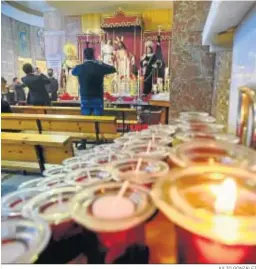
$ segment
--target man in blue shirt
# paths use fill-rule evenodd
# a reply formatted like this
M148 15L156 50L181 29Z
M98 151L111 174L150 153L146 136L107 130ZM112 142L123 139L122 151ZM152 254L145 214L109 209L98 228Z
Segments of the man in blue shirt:
M84 53L85 63L78 65L72 70L72 75L77 76L79 81L80 86L81 106L81 110L83 115L103 115L104 107L104 91L103 84L105 75L111 74L116 72L116 69L112 66L96 61L94 57L94 52L93 48L85 48Z

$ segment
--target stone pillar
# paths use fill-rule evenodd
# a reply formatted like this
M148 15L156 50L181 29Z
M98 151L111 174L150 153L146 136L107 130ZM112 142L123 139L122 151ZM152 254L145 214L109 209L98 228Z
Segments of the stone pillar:
M232 51L226 51L224 52L217 52L215 59L214 82L214 87L212 105L212 114L216 119L218 123L224 124L227 129L228 118L229 106L230 83L231 78L232 60Z
M171 62L172 78L170 96L170 119L176 117L179 112L189 110L206 111L210 113L211 109L213 89L213 79L214 55L210 53L208 48L201 45L202 43L201 36L210 6L211 2L207 1L174 1L173 3L174 9L171 52Z
M49 68L50 67L54 69L55 74L57 73L58 77L60 76L61 66L63 59L64 61L63 52L63 48L65 44L64 18L64 17L59 11L55 10L56 11L52 11L44 13L44 23L45 29L44 33L45 41L45 56L47 63L47 67Z

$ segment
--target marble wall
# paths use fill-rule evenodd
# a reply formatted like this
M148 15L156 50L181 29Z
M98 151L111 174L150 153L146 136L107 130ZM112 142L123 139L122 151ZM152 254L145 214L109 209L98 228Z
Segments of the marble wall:
M223 52L217 52L215 58L214 81L213 94L212 111L212 115L216 117L217 122L223 124L227 128L229 108L229 103L230 85L231 79L232 57L232 51L227 51Z
M209 53L209 48L201 45L201 36L210 6L211 2L205 1L174 1L174 8L172 40L171 62L172 74L172 82L170 94L170 118L176 117L180 111L191 110L197 110L211 112L212 97L213 93L214 54Z
M5 77L8 83L11 83L14 77L18 76L18 57L31 58L33 64L35 64L37 60L44 60L44 41L42 35L43 29L35 26L28 25L1 14L2 25L1 38L2 42L1 43L1 76Z

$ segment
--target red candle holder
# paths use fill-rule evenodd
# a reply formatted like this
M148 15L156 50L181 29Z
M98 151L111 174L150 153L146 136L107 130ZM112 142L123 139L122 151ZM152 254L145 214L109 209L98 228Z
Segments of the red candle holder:
M43 176L46 177L52 176L54 175L58 175L63 173L64 174L66 173L65 168L65 167L61 165L57 165L52 167L48 169L47 169L43 172Z
M130 184L124 194L122 198L125 202L132 205L133 209L130 215L118 215L119 213L113 212L117 215L113 217L109 216L105 217L103 211L103 216L99 216L95 208L95 204L101 200L99 199L112 198L114 202L122 186L122 183L105 183L95 186L91 186L81 192L77 193L71 202L71 210L73 219L81 225L94 233L97 237L98 245L97 252L99 257L103 257L102 262L107 263L115 263L121 256L125 257L131 248L135 246L145 246L144 237L144 224L155 212L155 208L149 195L147 189L136 185ZM139 258L138 253L131 259L126 260L127 263L137 263ZM104 204L108 210L117 205L120 205L120 200L117 200L117 202L109 205L104 202ZM120 212L122 213L127 209L123 208Z
M105 169L98 166L95 167L93 167L85 169L79 169L73 172L68 174L66 178L66 182L71 185L73 185L81 187L86 187L97 184L110 181L113 180L112 177L111 173L109 172Z
M30 200L23 208L22 213L25 216L36 219L40 218L46 221L51 228L52 234L51 242L43 254L43 258L39 262L48 263L65 263L77 257L82 251L80 247L82 238L84 233L84 229L73 221L70 214L69 207L70 200L80 188L78 187L58 187L40 194ZM64 254L60 252L65 252L65 256Z
M141 137L142 136L146 136L151 135L151 137L154 133L154 135L167 136L171 136L176 132L177 126L175 125L164 125L161 124L157 125L153 125L149 126L149 128L140 132Z
M66 159L63 162L63 166L65 166L65 170L68 166L69 167L72 165L82 163L81 165L83 165L85 167L91 166L89 165L92 164L91 160L94 156L95 158L95 154L91 153L87 154L85 152L83 156L79 156ZM83 168L82 166L81 168Z
M256 197L254 190L256 183L256 175L242 168L217 165L209 166L198 165L180 170L173 171L171 178L166 178L156 183L152 192L152 196L157 206L172 222L176 224L178 261L181 263L221 263L219 264L256 263L256 240L255 229L256 211L255 209Z
M140 159L129 159L123 160L110 164L109 169L113 175L114 179L123 181L124 180L128 180L134 183L148 187L150 187L160 178L164 176L169 172L169 168L167 163L160 161L138 158ZM141 160L141 164L137 170L136 168Z
M21 189L6 195L2 198L1 207L2 205L2 210L1 214L2 218L14 218L19 217L23 214L21 212L24 206L29 200L38 194L42 192L42 188L24 188L26 189Z
M64 187L69 185L65 182L66 174L57 174L55 175L43 178L40 183L37 184L37 187L46 190L51 188Z
M218 163L228 165L248 167L252 167L256 162L256 152L248 148L241 145L235 145L235 144L218 141L198 140L187 142L179 145L173 148L170 152L167 162L171 168L178 167L185 167L190 166L196 164L204 164L204 163L212 165Z
M212 124L210 124L203 122L191 122L183 121L179 124L179 128L180 128L182 132L188 132L207 133L218 133L224 130L224 125L211 123Z
M125 159L131 156L131 153L127 150L123 151L125 152L120 153L112 152L108 152L107 154L99 155L92 160L95 165L105 165L110 163L121 159Z
M205 123L210 124L208 123L213 123L217 120L215 118L208 115L208 113L200 112L183 112L181 113L180 114L180 120L189 122L190 123L197 123L202 122L200 123Z
M209 140L224 141L229 143L238 144L239 142L239 138L234 135L230 134L214 133L211 134L207 132L180 132L175 135L176 139L180 140L182 142L186 142L197 139L204 139Z
M154 134L150 135L143 135L139 137L138 136L138 140L140 144L147 143L151 142L153 144L151 145L164 146L170 146L172 143L173 142L173 138L169 136L165 135L157 134Z
M22 212L24 216L35 218L39 217L43 219L48 222L52 229L52 233L54 240L60 240L62 236L67 236L64 234L72 232L69 229L73 224L68 208L68 204L72 196L80 189L78 186L74 187L70 187L66 186L67 187L61 187L46 191L37 196L30 200L26 204L23 208Z
M133 158L140 158L154 160L160 160L164 161L168 155L169 149L168 147L153 145L146 144L142 144L140 145L130 146L129 149Z
M148 130L158 133L158 132L162 133L160 132L168 133L166 134L170 135L174 134L176 130L178 127L178 123L170 123L172 124L162 125L164 124L150 125L148 129Z

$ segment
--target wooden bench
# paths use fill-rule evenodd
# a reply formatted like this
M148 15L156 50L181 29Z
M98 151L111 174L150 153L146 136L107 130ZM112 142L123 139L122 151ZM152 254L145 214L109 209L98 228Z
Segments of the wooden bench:
M15 113L39 114L44 114L65 115L81 115L81 111L80 107L71 107L39 106L11 106L12 111ZM123 132L124 130L125 125L137 124L138 122L136 109L124 108L105 108L104 111L104 115L107 116L113 116L117 118L117 123L119 124L123 124Z
M72 143L70 137L66 136L37 134L11 133L7 133L3 132L1 135L1 141L2 145L1 158L2 161L1 166L2 168L18 170L28 170L32 171L40 169L41 173L45 168L45 164L61 164L64 159L74 156L73 151Z
M55 133L67 135L71 137L73 141L86 140L95 140L98 142L101 140L113 140L121 135L117 132L116 119L115 117L107 116L101 116L61 115L29 114L7 113L5 114L1 114L2 122L2 130L15 131L19 130L22 131L34 131L38 133L50 134Z

